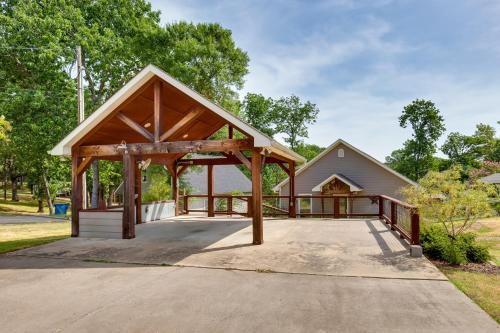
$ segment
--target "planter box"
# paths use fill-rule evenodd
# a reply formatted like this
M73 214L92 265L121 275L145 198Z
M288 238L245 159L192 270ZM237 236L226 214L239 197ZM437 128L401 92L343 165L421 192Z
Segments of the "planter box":
M86 211L80 211L79 216L80 230L79 237L90 238L109 238L122 239L122 230L123 210L88 210Z
M147 222L164 219L175 216L175 201L171 200L163 201L148 203L142 203L142 222Z

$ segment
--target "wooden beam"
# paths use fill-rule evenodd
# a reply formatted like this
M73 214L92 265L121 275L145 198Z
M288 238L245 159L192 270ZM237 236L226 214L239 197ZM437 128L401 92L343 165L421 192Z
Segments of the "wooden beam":
M259 245L263 243L263 222L262 199L262 173L261 162L262 156L259 151L253 149L252 154L251 172L252 174L252 215L253 237L253 244Z
M123 154L123 205L122 236L125 239L130 239L135 237L135 216L134 212L135 206L135 195L134 191L135 175L135 169L136 169L134 156L127 154Z
M232 126L228 124L228 138L231 139L232 139L234 134L233 132L233 128Z
M71 237L79 237L79 213L82 208L83 202L83 195L82 190L83 178L82 174L77 172L79 163L81 159L74 151L72 157L72 180L71 207L72 211L71 222Z
M95 159L94 157L88 157L84 159L83 159L81 163L79 165L77 170L77 174L80 175L87 170L90 165Z
M162 130L161 126L162 106L162 83L161 81L157 81L154 85L154 137L154 141L156 142L160 142L160 135Z
M233 153L234 156L243 164L250 170L252 170L252 164L243 153L239 150L234 150Z
M243 163L233 155L228 155L228 158L210 158L188 159L182 159L178 160L178 165L184 166L193 165L238 165ZM276 159L272 157L267 157L265 161L267 164L272 163L282 163L281 161ZM252 158L246 157L249 162Z
M213 187L214 178L213 173L213 165L208 165L207 168L207 184L208 204L208 217L213 217L215 216L214 212L214 208Z
M123 113L119 112L117 115L118 120L119 119L127 125L132 129L143 136L151 142L154 142L154 136L149 131L139 124L130 118L123 114Z
M178 169L177 174L179 178L187 169L188 169L189 165L183 165Z
M280 161L275 163L288 175L290 175L290 173L289 169L285 166L283 162Z
M248 150L252 148L252 143L248 140L223 139L221 140L204 140L182 141L169 142L149 143L138 143L122 145L123 144L105 145L81 146L78 153L82 156L109 156L122 155L126 149L130 155L156 155L184 153L209 152L224 152L232 150Z
M164 141L178 134L179 134L180 131L184 129L195 120L202 114L203 110L199 108L197 108L191 111L173 126L165 132L159 137L159 141Z

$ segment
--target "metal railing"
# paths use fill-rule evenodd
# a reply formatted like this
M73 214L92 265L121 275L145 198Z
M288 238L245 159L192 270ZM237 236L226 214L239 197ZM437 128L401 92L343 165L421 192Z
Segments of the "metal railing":
M412 244L419 244L420 222L417 208L399 200L383 195L297 195L292 199L288 196L263 195L262 211L265 216L291 216L289 209L291 199L296 209L296 216L301 217L344 218L377 217L389 224L391 228L399 233L401 238L408 240ZM237 215L252 216L252 196L246 195L214 195L210 197L206 195L186 195L180 197L180 206L184 215L193 212L203 212L211 214ZM208 201L213 199L212 206ZM212 213L209 208L213 207Z

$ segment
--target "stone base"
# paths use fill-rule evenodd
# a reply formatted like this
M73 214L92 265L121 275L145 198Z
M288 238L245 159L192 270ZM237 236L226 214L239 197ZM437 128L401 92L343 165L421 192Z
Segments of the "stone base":
M410 245L410 253L411 257L421 257L423 255L423 251L421 246L419 245Z

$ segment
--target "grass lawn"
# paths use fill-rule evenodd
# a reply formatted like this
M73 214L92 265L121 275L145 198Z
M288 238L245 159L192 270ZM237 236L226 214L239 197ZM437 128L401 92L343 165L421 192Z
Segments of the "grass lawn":
M458 267L454 267L438 265L438 267L448 278L455 286L463 292L476 303L500 324L500 275L480 272L467 271ZM496 265L500 265L500 216L480 220L472 226L470 231L476 233L478 241L488 246L490 254L492 255L492 260Z
M463 292L476 303L499 323L500 323L500 276L497 274L490 274L464 271L459 268L439 267L454 285Z
M0 253L5 253L25 248L44 244L69 237L71 230L71 223L66 221L64 222L51 222L37 223L15 224L0 224Z
M493 261L498 265L500 265L500 218L499 216L480 220L472 226L471 230L477 234L477 239L482 243L488 246Z
M38 213L38 201L32 198L32 196L28 188L24 187L26 188L18 189L19 202L14 202L10 200L11 196L10 188L7 192L7 200L3 200L3 192L0 201L0 214L38 214L45 215L49 213L46 201L43 202L44 208L44 213ZM57 198L55 203L69 203L71 199L67 198Z

